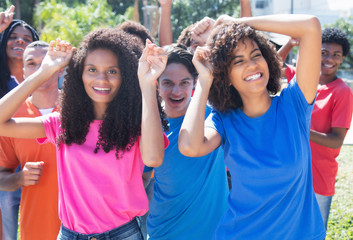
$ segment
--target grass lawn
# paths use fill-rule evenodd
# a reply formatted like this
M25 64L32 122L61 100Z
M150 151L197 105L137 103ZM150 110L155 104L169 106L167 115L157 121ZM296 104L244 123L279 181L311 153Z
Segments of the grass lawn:
M329 219L326 239L333 240L353 240L353 145L344 145L338 158L339 166L338 173L336 181L336 192L333 198Z

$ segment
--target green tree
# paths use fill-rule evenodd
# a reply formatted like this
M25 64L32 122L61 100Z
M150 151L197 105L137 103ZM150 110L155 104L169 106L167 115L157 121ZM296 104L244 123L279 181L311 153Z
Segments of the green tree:
M59 37L69 41L75 46L78 46L84 36L91 31L100 27L114 27L128 18L123 15L115 14L107 2L107 0L89 0L85 3L81 3L80 1L71 1L74 5L70 7L64 2L53 0L48 0L50 1L41 2L36 9L34 17L34 24L36 28L40 33L41 40L46 41L54 40Z
M172 18L173 37L175 42L178 37L183 29L192 24L202 19L206 16L215 19L219 17L220 15L225 14L232 16L238 17L240 12L240 4L239 0L207 0L209 1L199 0L190 1L188 0L174 0L173 3L172 13L171 20Z
M341 66L342 69L353 69L353 16L346 18L341 18L334 23L329 25L325 25L324 27L336 27L340 29L346 33L351 46L350 51L350 53L346 56L345 60Z

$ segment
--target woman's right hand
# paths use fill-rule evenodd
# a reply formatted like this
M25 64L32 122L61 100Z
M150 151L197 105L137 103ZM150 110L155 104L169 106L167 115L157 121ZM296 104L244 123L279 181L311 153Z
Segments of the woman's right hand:
M4 12L0 12L0 33L4 31L10 24L12 21L14 13L15 7L14 5L11 5L9 9L8 9Z
M194 53L193 59L192 61L198 73L199 73L198 78L199 83L202 85L206 84L209 88L212 84L213 80L213 68L210 62L210 49L206 46L204 47L197 47L195 52Z
M47 53L42 62L41 67L43 69L52 69L54 73L55 72L67 66L69 63L73 55L73 53L75 49L70 43L59 39L55 40L57 41L51 41L49 44L49 49Z

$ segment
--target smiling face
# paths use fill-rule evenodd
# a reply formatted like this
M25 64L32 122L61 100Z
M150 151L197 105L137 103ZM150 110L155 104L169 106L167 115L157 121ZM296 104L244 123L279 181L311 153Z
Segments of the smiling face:
M84 62L84 67L82 75L82 78L85 90L89 97L92 99L97 119L101 119L103 116L107 107L117 94L119 90L122 80L117 57L114 53L109 50L105 49L96 49L96 50L89 52Z
M253 41L249 39L245 39L244 41L239 41L239 42L233 53L233 58L230 65L229 70L229 77L231 85L237 90L242 98L249 94L254 94L262 93L265 91L267 92L266 86L267 86L269 79L269 71L267 63L260 50L257 44Z
M331 81L335 80L336 78L337 71L344 59L342 46L336 43L322 43L321 58L321 72L322 78L325 78L330 80ZM329 82L324 82L327 83Z
M23 53L27 45L33 41L32 35L29 29L21 25L20 25L16 27L15 27L9 36L6 49L7 58L10 59L15 59L22 60L23 56Z
M169 119L170 118L175 118L179 117L184 116L189 105L191 99L192 91L194 88L195 81L192 75L184 65L180 63L172 63L168 64L166 68L159 78L159 82L158 86L159 94L162 98L164 102L165 106L165 111Z

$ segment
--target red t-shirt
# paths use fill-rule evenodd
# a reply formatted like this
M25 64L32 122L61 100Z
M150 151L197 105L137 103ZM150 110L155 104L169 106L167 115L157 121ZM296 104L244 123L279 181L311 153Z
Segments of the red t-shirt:
M337 127L349 129L352 117L353 107L353 91L342 79L336 79L336 80L325 85L319 86L311 120L311 129L324 133L330 133L332 127ZM310 142L312 155L312 160L313 182L315 192L321 195L328 196L334 195L335 191L335 181L338 168L338 164L335 158L340 154L340 149L334 149L325 147L312 142Z

